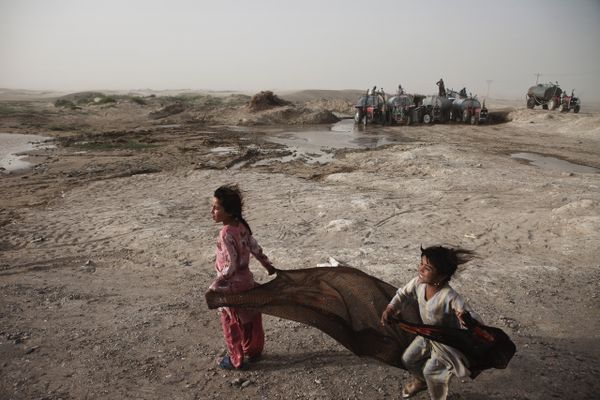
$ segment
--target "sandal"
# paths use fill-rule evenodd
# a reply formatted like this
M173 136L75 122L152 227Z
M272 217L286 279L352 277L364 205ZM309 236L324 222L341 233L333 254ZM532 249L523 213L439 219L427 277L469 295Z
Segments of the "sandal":
M418 393L427 389L427 387L426 383L420 380L415 379L411 382L405 385L403 385L402 393L401 394L402 398L408 398L412 397Z
M233 365L229 356L224 356L218 365L221 369L228 370L237 370L235 369L243 370L247 369L247 365L243 363L242 364L239 368L237 368Z

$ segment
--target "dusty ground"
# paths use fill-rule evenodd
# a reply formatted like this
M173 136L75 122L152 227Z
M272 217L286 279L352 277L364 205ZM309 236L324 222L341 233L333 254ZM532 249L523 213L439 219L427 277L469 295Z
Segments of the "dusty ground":
M366 128L364 135L380 132L402 139L402 144L370 150L337 151L335 160L325 166L298 162L252 167L253 162L290 153L287 149L265 140L271 123L299 124L318 121L321 107L342 114L351 102L352 93L323 92L290 96L295 106L254 116L243 108L247 97L226 94L217 102L210 96L188 102L181 113L156 117L169 106L161 96L145 99L142 105L125 98L106 104L57 109L51 100L22 99L0 102L0 132L42 134L56 137L58 148L37 151L29 157L33 169L0 176L0 399L211 398L396 399L406 372L355 356L313 327L265 316L267 342L264 360L244 372L223 372L215 366L224 348L216 313L207 309L202 295L213 278L213 248L219 228L208 218L211 192L222 183L239 182L247 194L247 217L260 243L278 267L287 269L317 266L333 256L399 287L415 275L420 244L449 243L477 250L480 258L460 271L452 282L489 324L505 329L519 348L508 369L487 371L473 381L452 381L451 399L598 399L600 346L600 264L600 175L536 167L509 157L514 153L529 151L600 169L600 117L598 113L563 114L527 110L521 105L506 112L511 122L486 126L448 125ZM268 278L256 263L252 267L258 281ZM213 150L223 147L235 149L226 153Z

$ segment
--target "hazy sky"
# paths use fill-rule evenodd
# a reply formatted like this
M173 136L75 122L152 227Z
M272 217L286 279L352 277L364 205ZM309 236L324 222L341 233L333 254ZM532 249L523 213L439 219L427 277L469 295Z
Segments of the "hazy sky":
M201 89L246 91L304 89L363 89L377 85L391 92L401 83L409 92L432 93L436 91L435 82L442 76L448 88L460 89L464 86L484 97L489 87L489 97L520 98L536 80L535 73L541 73L540 82L558 81L563 89L575 89L582 98L600 102L600 0L414 1L390 0L367 1L257 0L128 0L0 0L0 87L72 91L92 89Z

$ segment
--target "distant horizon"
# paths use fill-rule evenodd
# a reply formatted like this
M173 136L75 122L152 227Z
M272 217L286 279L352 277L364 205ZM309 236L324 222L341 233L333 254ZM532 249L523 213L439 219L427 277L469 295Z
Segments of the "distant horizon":
M568 92L572 90L585 101L600 101L600 0L545 0L486 2L474 3L468 0L414 2L409 5L395 0L381 0L367 11L361 0L347 0L288 2L269 0L218 2L203 0L173 0L167 3L159 0L102 1L76 0L20 0L0 2L0 87L71 92L101 88L105 90L127 90L185 88L196 90L255 92L262 90L297 91L307 88L331 88L319 90L365 90L376 85L393 94L400 83L410 93L435 94L437 81L442 77L448 88L465 89L481 98L520 98L536 82L557 82Z
M317 88L315 87L303 89L265 89L253 91L252 90L216 89L173 88L167 89L141 88L127 89L90 88L81 90L66 90L44 89L14 88L4 87L0 87L0 94L5 91L24 92L55 94L71 94L88 92L111 93L109 92L120 93L131 93L148 91L151 92L177 92L181 93L186 92L219 93L228 93L255 94L264 91L271 91L275 94L284 93L291 93L311 91L351 92L366 92L367 89L350 88L342 89L337 89ZM525 92L522 96L508 97L500 97L488 96L487 99L504 100L525 100ZM407 92L411 94L434 95L438 92ZM481 99L486 97L479 95L473 93L473 95ZM397 92L386 92L387 94L392 95ZM600 100L595 100L593 103L600 102Z

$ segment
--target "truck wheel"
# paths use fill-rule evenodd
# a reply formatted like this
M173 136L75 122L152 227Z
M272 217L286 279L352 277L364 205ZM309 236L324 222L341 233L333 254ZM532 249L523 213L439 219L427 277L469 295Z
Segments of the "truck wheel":
M556 108L555 100L554 99L550 99L552 100L549 100L547 104L548 108L548 110L552 111L553 110Z
M424 114L423 117L423 122L426 124L430 124L432 122L432 118L430 114Z
M575 106L574 107L574 113L578 113L580 111L580 107L581 106L577 105Z
M532 109L535 107L535 100L532 98L528 98L527 103L527 108Z

